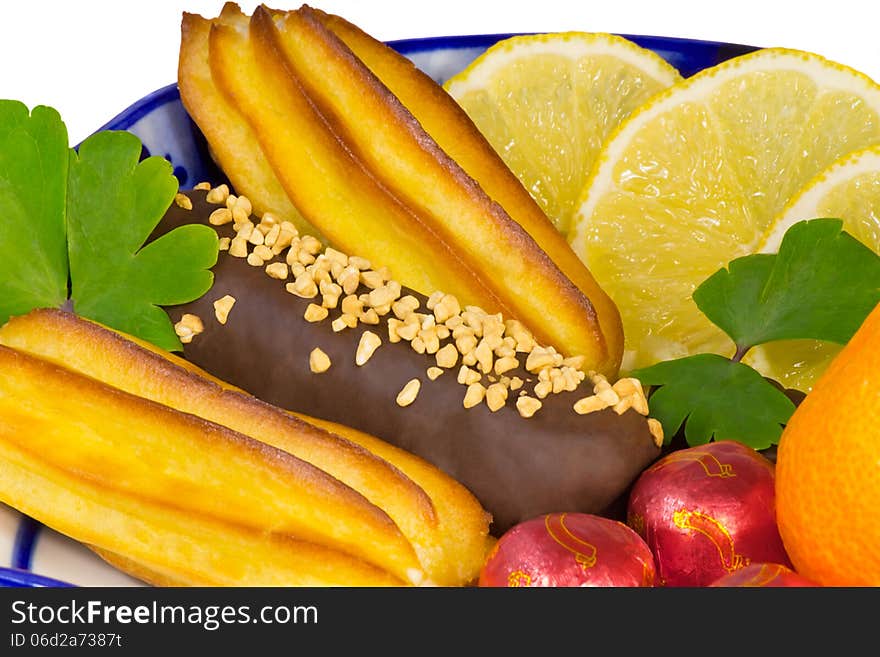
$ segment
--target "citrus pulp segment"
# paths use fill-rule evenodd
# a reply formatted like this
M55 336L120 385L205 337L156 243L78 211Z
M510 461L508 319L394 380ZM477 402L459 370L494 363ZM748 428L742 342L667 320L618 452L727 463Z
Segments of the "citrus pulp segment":
M605 139L621 120L656 93L681 80L679 73L657 54L622 37L604 33L568 32L511 37L495 44L463 71L446 82L445 88L459 103L561 232L566 233L580 193L596 155Z
M700 283L732 259L754 252L765 229L796 192L828 164L852 150L880 143L880 87L863 74L810 53L785 49L763 49L714 66L658 94L626 119L605 143L583 192L572 226L571 244L621 310L626 342L624 370L699 352L733 353L733 343L701 314L690 296Z

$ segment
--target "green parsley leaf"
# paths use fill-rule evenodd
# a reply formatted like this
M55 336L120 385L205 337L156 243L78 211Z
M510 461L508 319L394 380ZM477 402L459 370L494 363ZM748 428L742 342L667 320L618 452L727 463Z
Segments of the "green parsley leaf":
M700 354L680 359L661 362L632 373L646 385L659 387L650 396L651 416L659 420L663 426L667 444L685 421L685 437L689 445L696 446L714 440L734 439L757 449L764 449L778 442L783 427L794 411L795 405L783 392L750 367L715 354Z
M55 110L44 106L35 107L31 113L23 103L10 100L0 100L0 324L11 316L25 313L35 307L60 307L68 296L68 263L65 233L64 210L67 183L68 137L65 125Z
M880 300L880 257L843 230L840 219L815 219L794 224L785 234L777 254L757 254L738 258L703 282L693 294L694 301L710 320L724 330L736 343L739 353L759 344L786 339L813 339L845 344Z
M153 156L139 162L141 143L133 134L122 131L102 131L88 138L70 156L67 206L68 238L73 308L78 314L139 337L167 350L180 350L181 345L168 316L160 306L184 303L207 293L213 282L213 274L208 270L216 263L218 252L216 232L206 225L182 226L141 248L170 205L179 187L170 163L162 157Z

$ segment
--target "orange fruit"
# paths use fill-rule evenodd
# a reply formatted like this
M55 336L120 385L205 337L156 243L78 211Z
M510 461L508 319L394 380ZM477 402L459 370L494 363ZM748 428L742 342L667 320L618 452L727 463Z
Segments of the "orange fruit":
M834 359L790 419L779 442L776 469L777 520L783 543L798 573L825 586L880 586L880 429L880 308L879 304L869 315L852 338Z

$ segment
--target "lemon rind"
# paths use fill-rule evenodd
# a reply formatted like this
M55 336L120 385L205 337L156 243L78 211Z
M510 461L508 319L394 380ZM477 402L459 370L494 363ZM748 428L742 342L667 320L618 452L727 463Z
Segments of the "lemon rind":
M795 223L801 220L817 217L819 203L833 188L858 176L874 172L880 173L880 143L848 153L835 161L809 181L786 205L761 238L757 251L761 253L776 253L786 231Z
M679 71L654 51L640 46L631 40L611 33L569 31L562 32L510 37L496 43L470 63L464 70L447 80L443 87L456 98L483 87L504 69L521 60L540 55L555 55L575 61L587 57L599 55L611 55L651 76L658 83L670 85L682 79Z

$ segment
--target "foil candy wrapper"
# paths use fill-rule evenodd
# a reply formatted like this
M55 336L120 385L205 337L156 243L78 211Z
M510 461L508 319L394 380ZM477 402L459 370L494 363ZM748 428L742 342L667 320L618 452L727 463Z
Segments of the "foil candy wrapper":
M644 587L654 585L655 567L652 553L642 539L624 523L597 515L580 513L550 513L522 522L505 532L495 546L481 572L479 585L486 587L562 587L583 586L606 587Z
M754 563L765 562L792 568L777 528L775 510L775 465L749 446L733 441L717 441L703 445L675 451L662 458L642 473L631 489L626 521L646 542L655 556L659 586L707 586L719 578Z

